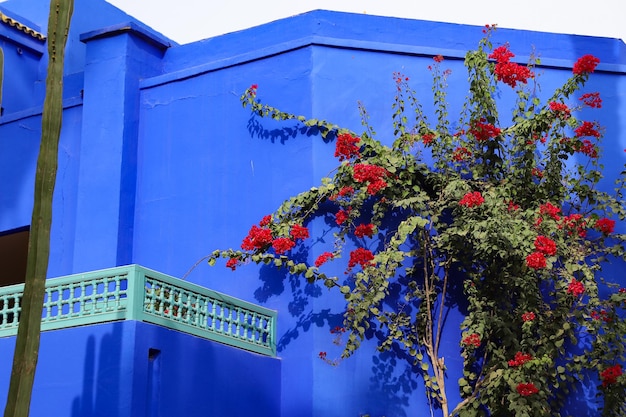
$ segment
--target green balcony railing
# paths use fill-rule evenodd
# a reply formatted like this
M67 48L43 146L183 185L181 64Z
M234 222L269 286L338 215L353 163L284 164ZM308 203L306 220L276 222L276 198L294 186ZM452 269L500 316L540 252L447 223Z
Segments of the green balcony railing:
M276 312L136 265L130 265L47 280L46 291L42 313L42 331L121 320L135 320L151 323L244 349L272 356L276 355ZM0 337L15 335L18 327L23 284L0 287Z

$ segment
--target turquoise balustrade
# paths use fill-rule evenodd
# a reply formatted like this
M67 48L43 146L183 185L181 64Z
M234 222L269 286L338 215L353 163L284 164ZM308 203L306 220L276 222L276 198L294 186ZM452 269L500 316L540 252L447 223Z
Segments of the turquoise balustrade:
M42 331L122 320L135 320L151 323L244 349L272 356L276 355L276 312L166 275L137 265L130 265L47 280L41 327ZM0 287L0 338L17 334L23 284Z

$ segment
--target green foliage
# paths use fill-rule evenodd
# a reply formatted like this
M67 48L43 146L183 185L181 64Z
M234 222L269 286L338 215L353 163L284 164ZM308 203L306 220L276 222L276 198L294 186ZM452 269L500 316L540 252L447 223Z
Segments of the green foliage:
M626 322L623 318L626 293L603 278L603 266L610 260L625 261L624 235L614 233L614 219L624 220L623 193L626 171L620 173L615 194L599 190L602 167L598 162L600 130L597 125L575 118L581 104L598 107L597 95L583 95L576 105L568 106L594 70L597 59L586 55L575 65L573 75L544 103L531 92L536 91L534 67L511 63L508 47L492 48L488 33L475 51L468 52L465 61L469 76L469 93L456 124L450 121L446 93L448 71L441 69L443 57L436 57L432 66L435 122L429 121L406 76L394 74L397 85L392 118L395 138L392 147L378 142L363 110L365 131L360 136L325 121L292 115L258 102L256 85L246 91L241 101L257 115L278 120L295 119L329 137L336 137L336 154L341 162L331 178L324 178L320 185L285 201L277 211L252 228L240 250L214 251L208 263L224 257L233 269L246 262L270 264L339 291L346 299L344 328L347 333L343 358L355 352L372 326L385 335L379 349L404 348L421 371L428 398L447 415L470 416L558 416L565 399L581 382L598 383L605 416L624 415L626 378L620 374L625 351ZM445 359L439 355L445 314L452 288L462 288L467 311L458 336L465 370L457 385L464 399L457 405L447 404ZM312 265L292 260L289 252L303 237L300 228L316 216L325 215L332 204L337 228L332 252L322 253ZM509 124L500 119L496 90L511 87L518 95ZM337 262L347 257L347 281L323 273L325 262ZM385 302L392 284L400 287L404 303L392 307ZM361 247L348 251L347 238L360 242Z

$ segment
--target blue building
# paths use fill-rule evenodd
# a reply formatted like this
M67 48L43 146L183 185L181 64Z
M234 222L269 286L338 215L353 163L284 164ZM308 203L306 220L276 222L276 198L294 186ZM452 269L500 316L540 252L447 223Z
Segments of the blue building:
M323 11L317 11L181 46L102 0L76 1L66 58L64 114L55 197L49 274L51 284L46 296L40 357L35 384L31 416L197 416L338 417L367 415L393 417L421 415L427 411L421 379L393 355L375 352L373 339L354 356L334 368L318 358L320 350L337 357L341 352L329 330L343 322L340 296L267 267L246 266L235 271L196 263L216 248L238 248L249 228L288 197L317 184L334 167L333 144L307 134L295 123L257 119L242 107L238 97L252 84L257 84L261 101L293 113L328 120L358 131L362 130L357 101L364 104L381 137L389 133L395 71L404 72L417 89L430 93L431 79L427 68L434 55L443 55L451 71L449 84L466 82L463 58L483 35L480 27ZM10 0L0 5L0 47L5 55L0 130L0 285L4 286L0 300L0 392L7 392L16 323L16 299L24 274L47 61L45 41L48 8L46 0ZM602 60L588 85L601 93L605 106L593 116L606 128L603 161L607 172L618 172L626 160L626 44L614 39L500 29L494 34L494 44L509 43L522 63L537 52L541 58L541 85L548 92L567 79L577 58L591 52ZM447 350L458 357L458 332L450 332ZM464 91L453 92L451 103L462 103Z

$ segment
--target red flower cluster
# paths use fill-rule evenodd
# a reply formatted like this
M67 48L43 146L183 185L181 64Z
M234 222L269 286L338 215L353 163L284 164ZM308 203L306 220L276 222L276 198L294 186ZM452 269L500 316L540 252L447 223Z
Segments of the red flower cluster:
M591 93L586 93L582 95L579 99L585 105L592 108L601 108L602 106L602 100L598 92L595 92Z
M249 95L253 97L256 96L258 85L256 84L252 84L249 88Z
M259 222L259 226L264 227L266 227L270 225L272 220L271 215L267 215L262 218L263 219Z
M550 102L549 105L550 109L557 117L565 120L571 117L571 112L569 108L566 104L558 102Z
M467 159L472 156L472 153L465 147L458 147L453 151L452 158L453 160L459 162L463 161Z
M498 62L509 62L512 57L516 56L509 50L507 45L504 45L499 47L495 48L489 56L489 59L493 59L497 61Z
M517 204L512 200L511 199L508 203L507 208L509 212L511 212L516 211L520 209L520 206Z
M355 164L353 176L355 181L363 183L368 183L367 191L371 196L388 186L387 182L382 178L388 176L388 171L384 168L376 165L360 164Z
M370 237L373 235L375 226L374 225L370 223L371 224L361 224L357 226L354 233L356 236L361 238L365 236Z
M527 312L522 314L522 320L525 322L529 322L533 321L536 317L534 312Z
M587 223L583 216L577 213L573 213L573 214L563 217L562 223L558 225L559 230L563 228L567 229L567 236L571 235L575 230L580 238L585 238L587 233L586 229Z
M592 55L588 54L583 56L577 60L573 67L573 73L576 75L583 75L593 73L600 61L597 57Z
M358 248L350 253L350 258L348 264L348 270L351 270L354 266L359 265L363 268L375 265L371 262L374 258L374 254L369 250L364 248Z
M290 250L295 246L295 242L292 240L288 238L284 237L279 237L272 242L272 246L276 253L277 254L282 254Z
M435 135L431 133L427 133L423 135L422 136L422 140L424 144L424 145L428 146L429 145L434 141L435 137Z
M480 347L481 343L481 339L479 334L475 333L472 334L462 339L462 344L466 345L467 346L472 346L476 348Z
M298 224L294 224L290 230L290 234L294 240L305 239L309 237L309 232L307 228L299 225Z
M559 213L562 212L560 208L553 205L549 202L546 203L541 205L540 208L540 215L542 215L546 214L554 220L559 222L560 218Z
M599 131L596 128L596 123L590 122L585 120L579 127L575 129L575 133L576 137L594 137L598 138L601 136Z
M534 252L532 253L526 257L526 265L531 268L536 269L541 269L546 267L547 263L546 264L546 259L544 254L540 252Z
M349 210L344 210L342 209L338 211L335 216L335 221L337 225L341 225L342 224L348 219L349 215Z
M596 147L590 140L586 139L584 139L574 145L575 150L581 153L586 155L591 158L597 158L598 156L598 151Z
M579 281L575 279L571 279L573 280L568 284L567 293L573 295L574 297L578 297L584 293L585 289L584 285Z
M606 323L608 323L612 321L612 319L609 315L605 310L601 310L599 311L592 311L590 314L591 318L595 320L601 320L605 322Z
M532 355L523 353L518 351L515 355L514 359L508 361L508 365L511 367L516 367L521 366L527 362L533 359Z
M540 168L536 167L533 167L531 170L531 175L537 178L543 178L543 172Z
M327 357L327 352L324 351L320 351L318 355L320 359L325 360Z
M226 263L226 267L231 269L234 272L239 263L239 260L235 258L230 258Z
M473 192L467 192L459 202L459 205L465 206L469 208L474 207L476 207L482 205L485 201L480 192L477 191Z
M438 56L433 57L434 61L438 63L442 62L444 59L445 58L441 55L436 55Z
M613 233L615 225L615 221L607 218L601 218L596 221L594 227L601 232L607 235Z
M329 260L333 258L335 256L331 253L329 252L325 252L320 255L317 258L314 263L314 265L318 268Z
M612 384L616 383L618 378L622 375L623 372L620 363L610 367L606 369L600 373L600 377L602 381L602 386L605 387Z
M488 124L484 118L479 121L476 121L472 123L468 133L472 135L479 142L484 142L488 140L496 137L500 135L501 129L496 127L489 123Z
M528 79L534 77L534 75L528 67L510 62L510 59L515 56L508 48L508 46L501 46L493 50L493 51L488 57L496 60L496 63L494 71L497 79L514 88L515 88L518 82L522 83L526 83Z
M539 235L534 242L535 249L545 255L551 256L555 255L557 251L556 243L551 239L547 237Z
M359 147L357 144L361 139L352 135L348 133L343 133L338 135L336 143L335 157L338 157L340 161L346 160L351 158L360 156Z
M263 227L263 228L253 225L248 234L244 239L241 245L241 248L248 251L261 249L271 243L273 238L271 230L267 228Z
M336 200L337 198L349 196L353 194L354 192L354 188L350 186L345 186L340 189L338 193L335 194L330 196L329 199L332 201Z
M529 396L535 394L539 392L538 388L531 382L532 383L521 383L517 385L516 389L518 393L522 396Z

